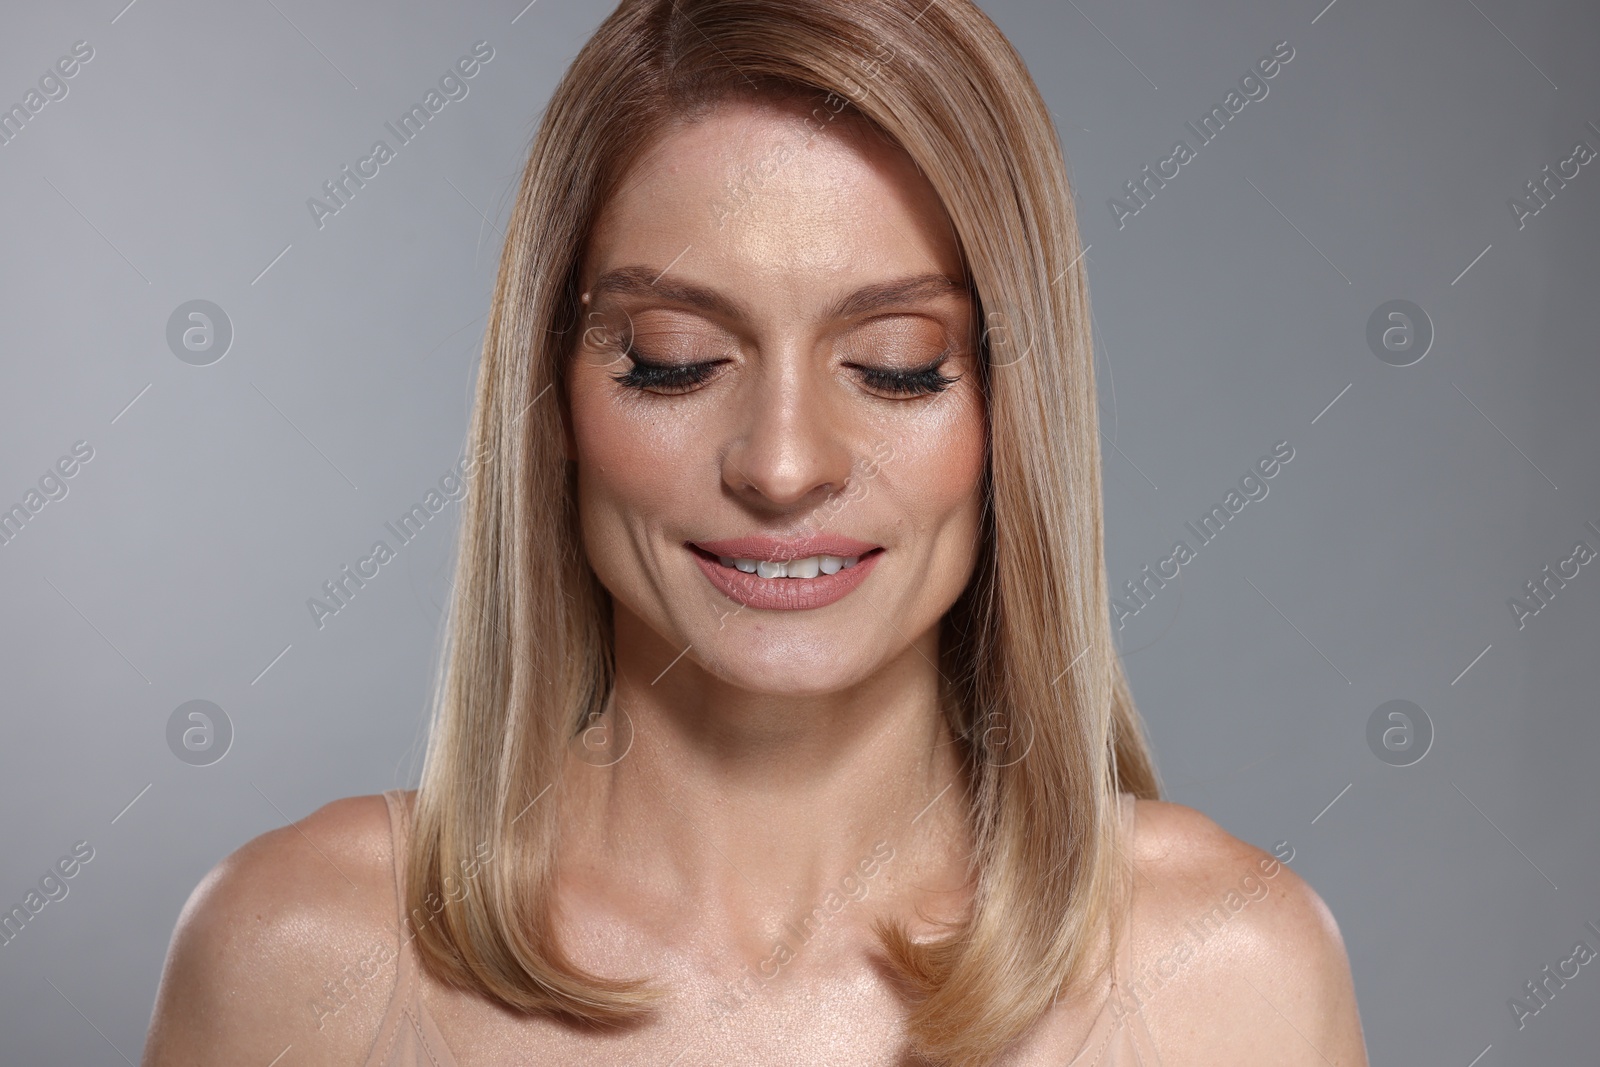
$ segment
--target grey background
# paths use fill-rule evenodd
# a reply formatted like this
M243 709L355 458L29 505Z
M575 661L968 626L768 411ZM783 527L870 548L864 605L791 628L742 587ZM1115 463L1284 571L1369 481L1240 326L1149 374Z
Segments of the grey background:
M1600 924L1596 682L1600 568L1588 566L1520 631L1506 601L1600 522L1594 321L1600 161L1590 164L1520 231L1506 201L1581 139L1600 149L1597 11L1539 0L1146 3L990 0L985 6L1024 54L1056 114L1078 195L1099 342L1111 578L1116 586L1156 560L1277 441L1291 442L1295 458L1119 635L1171 798L1200 808L1246 841L1292 844L1294 862L1342 923L1373 1062L1484 1065L1595 1062L1600 964L1589 965L1518 1033L1507 1000ZM243 841L337 797L414 784L456 513L453 504L319 632L304 603L434 485L460 453L500 235L532 128L558 77L610 5L556 0L431 4L110 2L6 6L0 38L0 104L10 106L80 38L95 56L0 154L0 506L10 507L79 439L95 456L1 553L0 907L9 908L80 838L95 857L0 955L0 1059L13 1064L137 1061L169 935L184 897L208 868ZM480 39L495 58L320 231L304 203ZM1106 203L1282 39L1296 51L1269 88L1119 231ZM1381 363L1364 341L1368 315L1392 298L1419 303L1437 328L1429 355L1405 369ZM227 357L205 368L179 361L165 343L168 315L193 298L220 304L235 329ZM1367 748L1367 718L1393 698L1420 704L1437 733L1422 762L1394 768ZM167 749L168 717L196 698L224 708L235 736L223 761L196 768Z

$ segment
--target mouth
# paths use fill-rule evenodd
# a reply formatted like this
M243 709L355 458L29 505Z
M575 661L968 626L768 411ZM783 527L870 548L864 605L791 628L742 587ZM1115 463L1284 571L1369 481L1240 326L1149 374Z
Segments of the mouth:
M885 551L882 547L848 539L831 537L793 544L754 538L723 541L690 542L684 545L715 589L744 607L767 610L809 610L835 603L861 585Z
M705 559L715 558L721 567L759 576L766 579L779 578L807 580L849 569L859 564L861 556L839 556L824 554L789 560L759 560L721 556L713 557L696 547L690 546Z

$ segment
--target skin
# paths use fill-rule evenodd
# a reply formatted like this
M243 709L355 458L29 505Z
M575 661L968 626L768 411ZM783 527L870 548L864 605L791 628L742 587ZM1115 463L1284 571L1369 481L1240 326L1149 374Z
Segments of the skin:
M987 437L968 295L924 292L840 316L839 301L886 282L927 275L962 280L958 246L937 198L907 156L840 118L753 189L748 177L781 146L805 142L804 109L735 103L669 132L641 154L592 235L581 272L589 328L569 358L568 450L577 467L584 550L614 602L618 690L598 730L601 749L574 748L560 792L557 904L563 942L577 962L601 974L654 976L673 992L657 1020L613 1035L583 1033L549 1020L523 1020L425 977L422 996L459 1062L666 1063L685 1051L691 1063L904 1062L901 1004L869 959L873 917L905 920L916 937L965 908L961 775L938 705L938 624L973 569ZM259 1063L362 1063L396 981L393 958L375 963L349 1003L319 1025L309 1004L326 980L395 939L390 833L382 798L351 797L248 843L202 880L180 916L158 998L144 1064ZM1263 853L1181 804L1137 803L1133 972L1167 974L1140 1010L1166 1064L1365 1064L1348 961L1332 914L1300 876ZM742 608L709 584L684 541L810 529L841 533L885 548L867 581L834 605L792 613ZM1079 1048L1107 987L1087 1002L1064 999L1003 1062L1064 1065ZM721 361L707 379L683 391L644 393L616 381L634 365L617 347L627 339L655 362ZM1173 973L1172 952L1195 920L1254 875L1259 889ZM944 354L948 387L926 396L893 396L862 369L914 370ZM847 899L793 955L774 965L774 942L834 892ZM624 294L601 280L621 268L641 268L646 285ZM716 311L684 300L684 284L724 298ZM749 997L735 993L744 974L774 971Z

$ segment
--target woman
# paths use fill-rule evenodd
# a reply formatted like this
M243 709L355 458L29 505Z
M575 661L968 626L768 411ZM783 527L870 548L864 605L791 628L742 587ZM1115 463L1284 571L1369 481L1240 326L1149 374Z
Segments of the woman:
M1108 630L1087 291L1064 167L1047 110L1014 50L967 0L625 0L582 51L556 91L533 146L504 251L471 426L474 461L440 697L420 790L343 800L246 845L203 880L179 919L145 1063L444 1064L525 1063L1358 1064L1366 1062L1348 967L1333 917L1299 877L1190 809L1163 803Z

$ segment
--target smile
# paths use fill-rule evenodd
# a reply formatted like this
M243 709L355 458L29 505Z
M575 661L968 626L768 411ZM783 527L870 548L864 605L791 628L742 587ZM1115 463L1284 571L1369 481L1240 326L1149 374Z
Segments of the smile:
M772 561L734 558L725 556L718 557L720 565L726 568L734 568L742 572L756 574L763 578L815 579L821 574L832 575L857 565L860 557L842 557L830 555L817 555L800 559Z
M809 610L837 602L858 587L867 578L884 552L881 547L845 538L829 536L806 539L799 542L765 538L743 538L734 540L691 542L685 545L704 575L720 593L744 607L767 610Z

